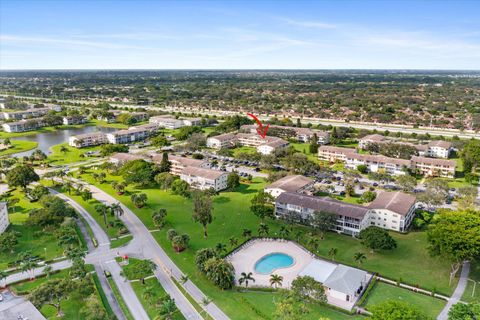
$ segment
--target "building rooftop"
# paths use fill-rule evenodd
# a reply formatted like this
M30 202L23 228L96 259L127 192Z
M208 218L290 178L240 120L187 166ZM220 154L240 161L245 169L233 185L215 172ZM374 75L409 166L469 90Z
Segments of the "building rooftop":
M284 192L277 197L276 202L281 203L286 203L311 209L315 211L323 211L336 214L336 215L345 216L361 220L367 213L370 209L362 206L339 201L328 197L319 197L288 192Z
M301 189L306 186L313 183L313 180L309 178L305 177L301 175L290 175L280 179L265 187L265 189L272 189L276 188L281 189L287 192L296 192L296 191Z
M348 154L348 157L351 158L360 160L368 162L374 162L388 164L394 164L396 165L409 167L410 165L410 160L395 158L388 157L381 155L375 155L361 154L351 153L353 154Z
M201 177L206 179L213 180L218 178L227 173L222 171L203 168L190 166L187 166L182 170L181 174L190 176L194 176Z
M327 287L336 291L351 295L354 295L359 288L366 279L368 274L365 271L343 265L338 265L325 281L323 284Z
M411 161L414 163L421 163L431 165L454 167L456 166L456 162L453 160L442 159L425 157L417 156L412 156Z
M127 161L140 160L144 160L146 159L142 156L134 154L126 153L116 153L112 155L111 154L110 159L112 159L117 160L121 162Z
M386 139L383 135L377 134L370 134L372 135L367 135L360 139L360 140L364 140L376 142L383 141Z
M386 209L392 211L396 213L404 216L410 211L411 207L415 205L416 201L416 197L412 195L398 191L396 192L380 192L377 196L375 200L370 203L368 207L372 209Z
M199 167L205 163L205 161L203 160L189 158L185 157L177 156L169 154L168 157L169 161L173 162L177 162L184 166ZM159 154L152 157L152 161L156 163L160 163L162 161L163 155Z
M208 138L216 139L220 141L227 141L235 139L235 135L231 133L224 133L226 134L222 134L215 136L210 137Z
M450 149L452 147L452 143L448 141L438 140L433 140L428 143L428 147L439 147L447 149Z
M326 151L338 153L348 154L352 153L356 153L356 150L352 148L339 147L333 146L329 146L323 145L319 147L319 152L322 151Z
M74 136L72 137L79 139L81 139L93 137L101 137L105 135L105 133L98 131L99 132L94 132L86 133Z

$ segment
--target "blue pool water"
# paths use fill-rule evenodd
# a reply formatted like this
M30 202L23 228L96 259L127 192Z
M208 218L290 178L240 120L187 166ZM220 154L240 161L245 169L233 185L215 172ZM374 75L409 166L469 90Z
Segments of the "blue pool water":
M268 274L273 272L274 270L288 267L294 264L294 259L290 256L286 254L282 253L272 253L261 258L255 265L255 271L262 274Z

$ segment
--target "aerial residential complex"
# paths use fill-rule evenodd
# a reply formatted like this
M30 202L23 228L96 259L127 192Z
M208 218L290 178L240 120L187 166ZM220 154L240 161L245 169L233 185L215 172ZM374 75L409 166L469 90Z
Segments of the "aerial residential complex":
M277 137L266 136L264 139L257 134L247 133L241 133L233 134L229 133L217 136L209 137L207 140L207 147L218 149L235 147L237 145L255 147L259 153L264 154L271 154L275 152L275 150L286 147L288 145L288 141Z
M418 156L413 156L410 160L388 157L381 155L371 155L359 154L355 149L329 146L320 146L318 153L319 159L331 162L341 162L345 163L345 167L351 169L356 169L359 165L363 165L367 166L368 170L372 172L377 172L383 169L386 173L394 175L402 175L406 173L405 171L409 169L421 175L445 177L453 178L455 176L456 162L453 160L441 159Z
M302 193L311 189L314 184L314 180L304 176L300 175L288 175L280 179L265 187L265 191L271 195L275 198L279 196L282 192L291 192Z
M186 166L180 173L180 179L185 181L193 188L203 190L207 190L212 188L216 191L220 191L227 188L227 183L228 173L226 172L204 168L191 166Z
M328 131L313 130L309 128L297 127L293 127L274 125L269 125L269 128L273 128L286 131L291 131L295 133L295 137L299 142L303 142L305 143L310 142L312 138L316 135L317 137L318 144L328 144L330 141L330 135ZM258 126L254 125L244 125L240 127L240 131L243 131L251 133L257 133Z
M158 127L161 127L167 129L177 129L186 126L196 126L200 125L202 119L198 118L192 118L180 119L174 118L169 115L161 115L159 116L150 117L149 122L158 125Z
M327 197L319 197L289 192L284 192L279 195L275 202L275 214L277 217L299 222L309 224L315 212L328 212L337 215L337 224L333 230L337 232L354 236L358 235L360 231L372 225L378 226L385 229L394 230L400 232L406 232L413 218L416 205L415 197L401 192L381 192L374 201L368 206L357 205L343 202Z

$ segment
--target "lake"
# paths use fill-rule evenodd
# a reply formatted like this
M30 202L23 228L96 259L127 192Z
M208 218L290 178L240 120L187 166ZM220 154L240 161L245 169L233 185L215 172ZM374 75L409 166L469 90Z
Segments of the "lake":
M34 135L29 135L9 138L12 140L22 140L33 141L38 143L38 148L27 151L13 154L13 156L18 157L28 156L32 154L34 150L39 149L47 155L51 153L50 148L55 145L63 143L68 142L69 137L81 134L94 132L99 131L107 133L119 130L114 128L91 126L84 126L86 127L69 129L59 130L52 132L39 133Z

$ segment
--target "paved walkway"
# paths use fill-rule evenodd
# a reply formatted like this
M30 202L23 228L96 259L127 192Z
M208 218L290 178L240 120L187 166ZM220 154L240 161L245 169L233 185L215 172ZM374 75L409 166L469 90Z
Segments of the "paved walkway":
M169 257L153 237L149 231L137 216L127 206L120 204L125 213L120 218L125 224L135 239L129 243L126 248L121 250L122 254L131 252L136 253L141 253L141 256L150 259L158 265L156 276L164 288L175 300L178 308L187 319L203 319L199 313L181 292L171 278L172 276L179 280L184 274ZM119 203L115 198L93 185L88 184L81 180L71 178L74 182L82 183L89 188L92 193L93 198L110 205L114 203ZM200 305L206 296L193 282L187 281L183 286L190 296ZM211 317L217 320L226 320L230 318L214 303L210 302L205 308Z
M437 320L448 320L448 313L451 307L455 304L459 302L465 290L467 285L470 268L470 264L467 260L463 264L461 274L456 288L453 294L448 301L446 305L442 311L437 318Z

